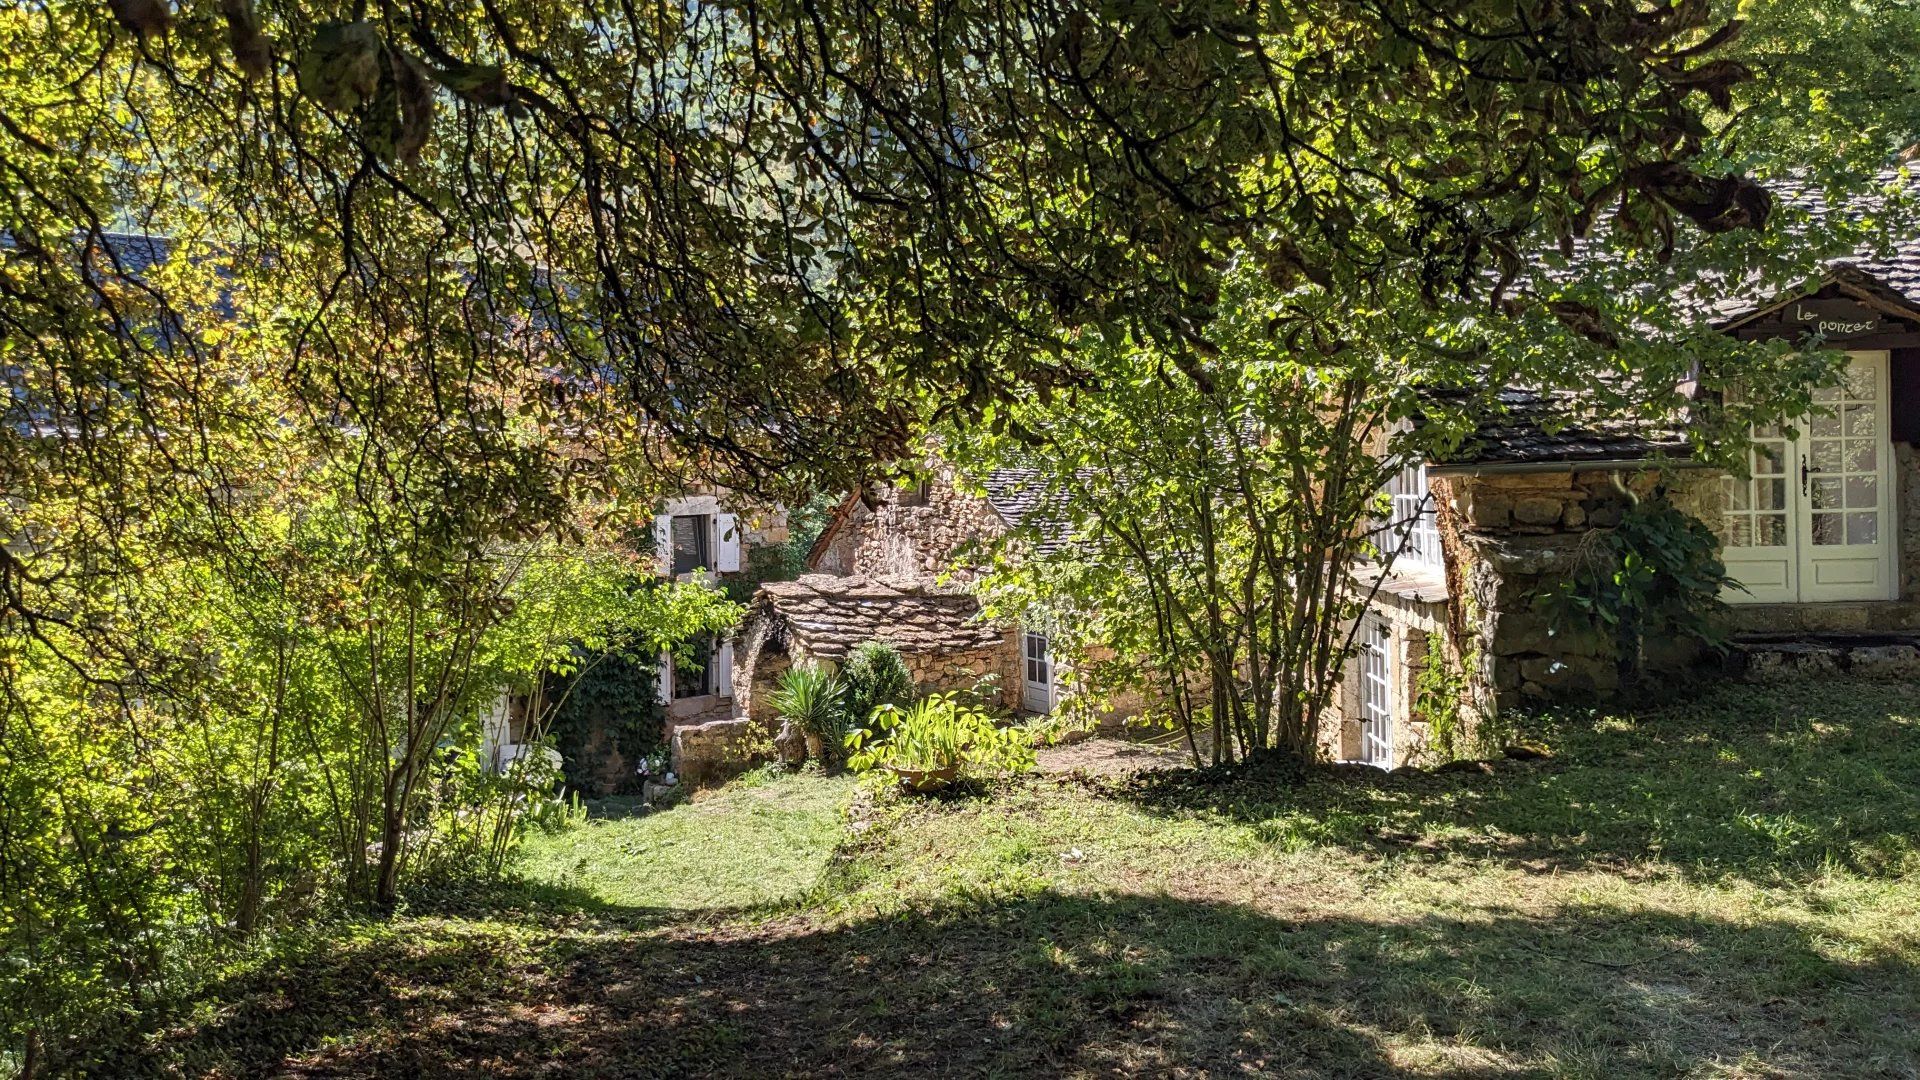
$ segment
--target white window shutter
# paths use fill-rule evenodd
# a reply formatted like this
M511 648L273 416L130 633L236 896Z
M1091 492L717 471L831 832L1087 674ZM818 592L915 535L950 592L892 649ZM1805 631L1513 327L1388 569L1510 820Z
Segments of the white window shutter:
M717 543L713 546L716 553L716 570L723 573L740 571L741 565L741 542L739 521L736 514L720 513L714 516Z
M655 549L656 570L663 576L672 576L673 556L672 519L671 515L659 515L654 518L653 529Z
M713 692L724 699L731 699L733 695L732 679L733 655L733 645L730 639L720 643L715 651L710 669L714 684Z
M671 651L662 651L660 655L658 675L658 688L660 703L664 707L673 701L673 657Z

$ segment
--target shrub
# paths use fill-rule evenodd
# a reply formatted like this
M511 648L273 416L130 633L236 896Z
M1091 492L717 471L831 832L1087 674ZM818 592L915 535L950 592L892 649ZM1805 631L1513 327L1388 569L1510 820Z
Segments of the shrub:
M952 693L940 693L928 697L905 709L889 704L878 705L867 724L850 732L845 745L853 752L847 763L857 772L885 769L899 775L903 784L916 790L931 790L964 773L974 775L1025 771L1034 765L1034 754L1027 731L1016 728L999 729L988 715L964 705Z
M916 691L912 677L899 651L888 643L870 640L855 648L849 655L842 669L842 675L847 687L847 714L855 724L865 724L879 705L904 707L914 702Z
M836 757L847 736L849 724L846 684L829 666L810 664L797 664L783 673L771 700L780 717L821 740L825 755Z

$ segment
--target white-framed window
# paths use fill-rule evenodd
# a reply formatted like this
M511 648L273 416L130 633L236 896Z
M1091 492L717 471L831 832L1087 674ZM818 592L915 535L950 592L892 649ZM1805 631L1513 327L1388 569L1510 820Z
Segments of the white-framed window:
M1387 481L1387 492L1391 499L1390 517L1380 535L1379 545L1383 554L1392 556L1396 566L1443 567L1443 560L1435 507L1424 462L1414 461L1401 468Z
M671 500L654 521L654 548L657 572L679 580L700 570L725 574L741 570L743 542L741 522L738 515L721 510L717 500L709 495Z
M733 644L731 638L704 635L691 643L678 658L672 651L662 651L659 661L659 696L663 704L689 698L713 696L732 698Z

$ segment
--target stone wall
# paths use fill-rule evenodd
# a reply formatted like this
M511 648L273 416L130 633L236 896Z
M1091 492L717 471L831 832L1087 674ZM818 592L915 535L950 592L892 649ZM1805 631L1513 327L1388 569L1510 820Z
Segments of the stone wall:
M958 586L978 576L968 558L970 549L1005 533L1005 524L986 501L961 492L944 471L919 490L891 488L882 493L884 501L872 509L854 500L813 568L818 572L934 584L944 576Z
M1718 515L1721 474L1710 469L1658 471L1495 474L1450 478L1447 505L1456 527L1442 530L1457 549L1447 552L1459 585L1462 620L1494 706L1501 709L1568 696L1605 697L1619 689L1619 673L1605 640L1593 633L1570 633L1553 625L1540 599L1570 575L1596 542L1594 530L1614 526L1634 500L1663 490L1678 508L1712 523ZM1697 659L1693 651L1683 645L1649 642L1645 665L1651 671L1685 669Z
M963 589L980 576L973 554L1006 533L1006 523L986 500L961 492L949 470L942 469L922 488L889 488L882 492L883 502L871 509L856 501L846 509L828 541L813 559L812 569L823 574L912 583L924 588ZM981 673L997 673L1004 707L1017 711L1022 705L1023 669L1019 630L1010 627L991 649L920 651L901 646L923 692L969 688ZM1110 719L1139 715L1149 704L1147 695L1132 691L1111 695ZM1072 675L1056 658L1055 679ZM1063 684L1057 697L1073 691Z
M765 736L751 721L743 718L717 720L675 728L671 742L672 766L682 786L696 787L716 783L744 771L758 759Z
M993 676L997 698L1002 708L1017 709L1020 703L1020 658L1017 632L1007 631L999 643L985 648L904 654L904 659L918 691L923 694L948 691L973 691L986 677Z

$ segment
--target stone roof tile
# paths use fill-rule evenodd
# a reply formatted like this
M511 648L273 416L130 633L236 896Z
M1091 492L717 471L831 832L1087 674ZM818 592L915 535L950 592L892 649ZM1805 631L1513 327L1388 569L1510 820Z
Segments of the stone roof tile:
M811 574L792 581L764 583L755 602L784 617L790 647L818 659L838 660L854 647L868 640L882 640L909 654L952 652L990 647L1002 641L1004 629L981 620L978 601L970 595L937 589L909 581L890 581L865 577Z

